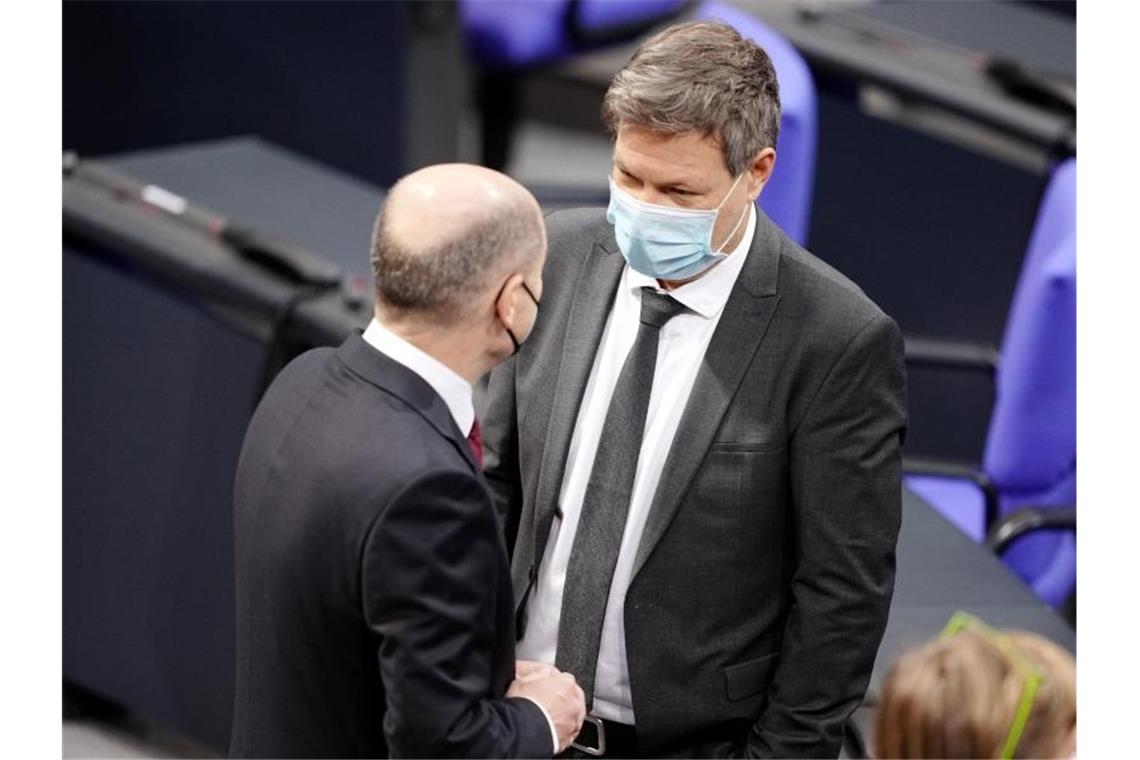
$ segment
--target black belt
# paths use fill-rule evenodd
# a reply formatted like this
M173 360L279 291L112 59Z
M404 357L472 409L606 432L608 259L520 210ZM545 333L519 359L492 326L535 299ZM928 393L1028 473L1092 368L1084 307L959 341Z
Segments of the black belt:
M639 757L637 746L635 727L632 725L620 723L588 715L579 734L571 745L560 757L578 758L595 757L620 758L634 758Z

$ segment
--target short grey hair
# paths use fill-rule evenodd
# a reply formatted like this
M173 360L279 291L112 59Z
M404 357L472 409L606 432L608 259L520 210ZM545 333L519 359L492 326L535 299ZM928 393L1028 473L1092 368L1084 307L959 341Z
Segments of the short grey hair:
M766 51L721 22L690 22L669 27L644 42L610 84L603 102L602 117L608 130L615 135L623 122L672 135L696 130L719 141L728 170L735 177L748 168L761 149L776 146L781 110L776 72Z
M524 271L533 264L541 252L544 235L542 220L537 210L528 205L520 203L501 206L452 235L427 247L412 251L390 234L387 222L387 204L380 210L373 233L371 257L376 299L384 306L440 324L454 323L466 314L472 296L490 287L495 279L509 273Z

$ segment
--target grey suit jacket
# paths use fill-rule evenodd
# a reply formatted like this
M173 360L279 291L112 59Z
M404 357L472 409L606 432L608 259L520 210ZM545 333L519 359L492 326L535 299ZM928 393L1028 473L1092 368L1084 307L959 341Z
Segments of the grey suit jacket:
M646 756L837 756L844 721L863 698L887 618L894 580L895 548L900 518L900 445L907 423L902 338L897 326L851 282L795 244L760 211L751 250L707 350L669 453L637 553L624 610L627 654L639 749ZM552 214L547 220L550 247L538 324L518 355L492 374L484 432L487 474L512 548L518 634L525 628L527 598L546 546L583 392L625 262L601 209L584 209Z

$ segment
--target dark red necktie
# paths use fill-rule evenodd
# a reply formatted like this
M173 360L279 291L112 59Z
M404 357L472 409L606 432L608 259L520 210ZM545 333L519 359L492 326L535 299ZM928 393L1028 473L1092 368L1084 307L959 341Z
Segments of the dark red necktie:
M483 447L481 429L477 417L473 423L467 439L472 451L475 460L478 466L482 469L483 463Z

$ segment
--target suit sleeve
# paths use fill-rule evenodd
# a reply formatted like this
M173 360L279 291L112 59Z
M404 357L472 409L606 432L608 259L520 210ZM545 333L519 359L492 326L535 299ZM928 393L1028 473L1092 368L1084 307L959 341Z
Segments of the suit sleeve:
M509 555L513 550L519 523L522 505L521 479L518 452L518 435L515 384L516 358L512 358L497 366L492 372L488 386L487 407L483 420L484 464L483 472L492 492L496 509L502 522Z
M552 751L549 727L542 710L530 700L502 698L493 685L496 633L496 612L505 564L499 528L484 488L472 475L460 472L443 472L424 476L403 490L383 511L369 532L362 561L362 584L366 623L379 636L379 665L386 693L386 711L383 728L392 757L551 757Z
M895 574L895 550L901 515L901 445L906 425L906 395L902 335L891 318L879 314L860 329L834 364L792 436L790 471L798 565L792 580L792 600L766 708L749 734L744 754L757 757L838 757L845 722L863 698L887 621Z

